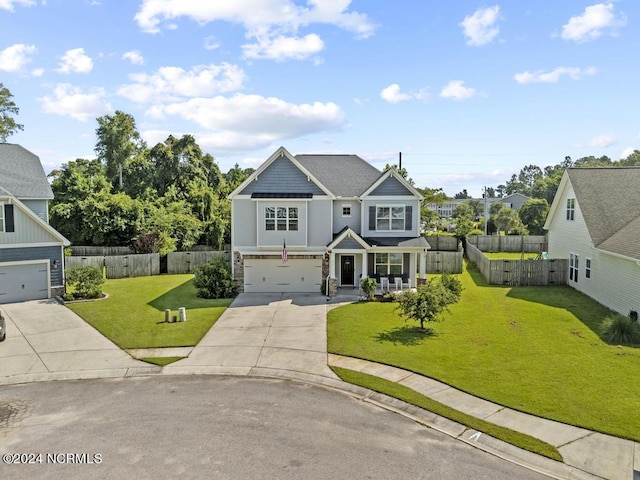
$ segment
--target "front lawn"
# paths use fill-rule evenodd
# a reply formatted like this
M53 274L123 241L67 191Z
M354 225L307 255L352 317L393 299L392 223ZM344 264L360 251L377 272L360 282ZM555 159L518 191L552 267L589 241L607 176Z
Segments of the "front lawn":
M601 340L602 320L611 312L570 287L504 287L487 285L479 273L465 270L459 277L465 288L460 302L451 307L451 314L444 314L444 321L429 325L432 334L426 336L416 330L418 323L401 319L395 310L396 303L357 303L331 310L328 315L328 352L366 359L407 369L439 380L476 396L535 415L634 440L640 442L640 349L610 345Z
M68 307L123 349L193 346L203 337L230 303L232 299L209 300L196 297L196 290L193 284L193 275L166 275L107 280L102 288L109 296L108 299L89 302L69 303ZM169 323L164 322L165 309L172 309L172 315L177 315L179 307L186 307L187 322Z

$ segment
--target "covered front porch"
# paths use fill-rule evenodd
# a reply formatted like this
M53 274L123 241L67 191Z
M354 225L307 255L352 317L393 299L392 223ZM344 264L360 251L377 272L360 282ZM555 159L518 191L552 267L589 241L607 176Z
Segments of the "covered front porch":
M359 289L361 280L368 277L376 279L378 294L392 291L399 291L409 288L415 288L420 281L426 281L426 253L430 246L424 237L410 238L384 237L378 238L362 238L350 229L346 229L335 237L334 241L326 247L329 258L328 278L329 295L335 295L337 291L332 293L336 289Z

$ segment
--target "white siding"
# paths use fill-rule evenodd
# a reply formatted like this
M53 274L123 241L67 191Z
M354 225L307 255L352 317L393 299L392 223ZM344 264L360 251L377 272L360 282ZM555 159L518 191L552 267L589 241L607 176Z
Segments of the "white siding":
M576 197L569 181L563 192L557 192L561 195L558 210L549 227L548 239L549 247L549 257L554 258L569 258L571 253L579 256L578 282L569 281L569 285L589 296L599 303L624 315L628 315L631 310L640 311L640 267L635 260L623 258L608 254L595 248L592 242L577 199L575 205L574 220L566 220L566 207L567 199ZM586 258L591 258L591 278L586 278Z
M361 230L361 211L360 202L353 200L351 201L338 199L333 202L333 233L338 233L345 227L350 227L355 232L359 234ZM350 207L351 213L350 217L343 217L343 209L344 205Z
M330 243L333 239L331 218L332 214L332 202L328 197L322 198L314 197L313 201L309 202L308 209L309 224L308 237L308 243L309 247L324 247Z
M234 248L239 246L242 247L255 247L257 242L256 229L256 202L248 199L233 199L233 216L232 220Z

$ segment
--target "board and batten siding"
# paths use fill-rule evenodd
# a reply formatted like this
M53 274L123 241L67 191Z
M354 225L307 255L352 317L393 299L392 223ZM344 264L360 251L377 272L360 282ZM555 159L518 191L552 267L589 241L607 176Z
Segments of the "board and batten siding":
M31 217L21 208L15 204L13 210L15 231L10 233L0 232L0 244L20 244L43 243L48 243L53 242L60 243L60 239L54 236L41 225Z
M63 285L63 251L62 246L46 246L42 247L32 247L4 248L0 249L0 263L7 262L16 262L36 260L47 260L50 265L50 277L51 287L58 287ZM57 261L57 268L53 267L53 261Z
M350 227L355 232L359 234L361 229L361 207L359 202L355 200L342 200L338 199L333 201L333 233L337 233L346 227ZM347 217L343 216L343 207L350 207L351 214Z
M308 247L325 247L333 240L332 229L332 200L327 197L318 197L314 196L313 200L308 203L308 216L309 220L308 233Z
M362 235L364 237L382 237L386 236L393 237L417 237L419 234L419 225L420 203L417 198L410 200L404 200L400 199L396 200L382 199L368 197L363 202ZM369 215L370 207L381 206L412 206L411 221L411 229L403 231L396 230L390 231L378 231L369 229Z
M29 200L25 199L20 201L43 220L47 223L49 223L48 218L48 200Z
M386 179L368 195L375 196L409 196L413 195L401 182L393 177L391 176Z
M233 235L233 239L235 247L255 247L257 243L257 234L256 230L257 226L256 217L256 202L248 198L237 198L233 200L233 217L232 221Z

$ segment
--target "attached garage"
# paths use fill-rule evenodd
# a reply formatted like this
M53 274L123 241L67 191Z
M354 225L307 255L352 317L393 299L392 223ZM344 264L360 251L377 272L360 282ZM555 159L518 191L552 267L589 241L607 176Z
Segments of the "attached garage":
M320 287L322 279L322 259L296 258L289 257L288 261L284 264L281 258L244 258L244 292L301 292L320 293Z
M35 261L20 263L13 262L5 263L0 263L0 304L4 304L9 303L49 298L49 281L48 260L42 261Z

